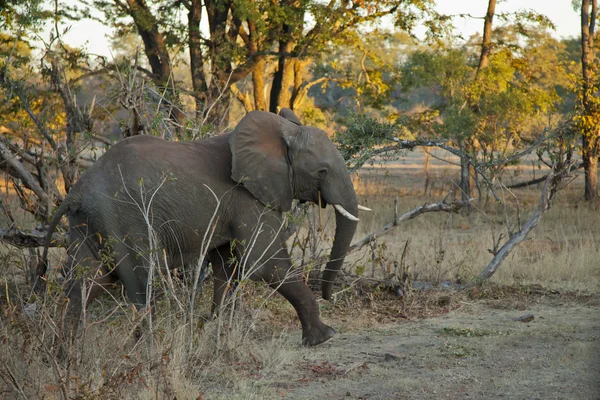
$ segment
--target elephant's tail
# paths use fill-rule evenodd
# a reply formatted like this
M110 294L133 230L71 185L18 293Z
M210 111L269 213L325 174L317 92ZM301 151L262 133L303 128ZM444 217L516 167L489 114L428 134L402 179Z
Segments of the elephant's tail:
M46 274L48 266L48 253L53 234L61 219L70 209L71 203L68 196L67 196L57 210L54 216L48 225L42 257L37 263L33 289L36 293L40 293L45 289L45 284L42 279Z

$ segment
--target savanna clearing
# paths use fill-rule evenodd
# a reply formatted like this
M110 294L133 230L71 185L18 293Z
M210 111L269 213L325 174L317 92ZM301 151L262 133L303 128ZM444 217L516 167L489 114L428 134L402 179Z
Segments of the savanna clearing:
M176 296L159 296L152 334L144 333L139 341L135 340L136 327L144 325L145 315L132 309L119 284L95 302L85 314L83 332L71 352L72 361L64 367L55 357L52 340L64 306L57 286L50 285L48 295L31 306L28 288L25 283L26 257L14 250L3 249L0 333L0 397L5 398L86 398L192 399L273 398L306 399L320 398L391 399L465 398L488 399L600 399L600 253L599 249L600 221L597 208L576 199L581 194L581 176L562 188L552 209L544 216L539 226L505 261L490 283L459 292L450 287L474 279L492 257L488 250L510 226L526 219L538 201L540 186L501 192L510 208L495 204L492 199L475 202L471 215L438 213L423 215L396 228L393 232L346 258L345 273L359 278L391 279L405 273L402 297L385 289L365 286L357 279L351 287L339 286L335 302L319 301L324 320L338 331L331 341L313 348L300 347L300 328L292 306L261 284L242 284L235 312L207 322L201 319L186 323ZM354 183L361 202L374 210L362 215L355 241L391 221L394 216L394 198L398 196L398 214L427 202L438 201L457 185L458 167L432 157L425 178L423 153L417 151L384 166L362 167ZM523 163L506 173L517 182L540 176L547 172ZM211 280L206 280L197 314L207 313L210 306ZM329 210L321 215L325 237L332 232ZM53 265L58 266L65 254L53 253ZM52 270L49 280L60 284L58 271ZM319 219L317 206L308 212ZM432 155L445 158L441 151Z
M263 380L264 397L299 399L327 398L332 399L436 399L440 398L457 399L465 398L488 399L598 399L600 387L597 379L600 375L598 301L566 301L557 296L526 295L517 300L508 293L498 294L503 300L453 299L450 311L437 316L388 323L374 321L359 329L346 319L337 324L340 332L334 339L320 347L303 351L293 347L280 369L264 372L259 370L254 373ZM393 321L392 317L385 318L380 308L371 317L349 313L351 318L366 320L377 319ZM535 320L525 323L518 319L531 313L535 314Z

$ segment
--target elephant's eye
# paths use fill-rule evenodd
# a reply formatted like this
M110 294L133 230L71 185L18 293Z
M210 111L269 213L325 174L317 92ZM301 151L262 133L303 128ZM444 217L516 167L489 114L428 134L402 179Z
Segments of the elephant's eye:
M325 168L321 169L318 172L320 178L325 178L327 176L328 172L329 171Z

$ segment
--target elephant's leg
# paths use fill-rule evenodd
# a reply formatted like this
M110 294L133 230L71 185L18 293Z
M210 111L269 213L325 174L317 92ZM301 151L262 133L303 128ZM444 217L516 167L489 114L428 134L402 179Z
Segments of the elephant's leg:
M148 266L144 265L140 265L140 261L133 255L134 251L129 249L125 244L114 245L114 257L116 264L115 272L122 283L129 299L134 306L139 310L147 306L147 287L149 272Z
M335 333L334 329L326 325L321 321L319 308L315 297L313 293L298 273L293 273L290 260L287 257L287 250L283 249L276 258L270 259L262 270L268 272L260 274L260 278L264 280L274 289L289 301L295 309L301 322L303 334L302 333L302 343L309 346L317 345L326 341L333 337Z
M213 269L214 283L213 301L211 311L212 314L218 313L225 299L228 290L231 285L235 285L234 269L230 262L232 258L231 250L229 244L227 244L212 250L208 253L208 257Z
M67 262L63 268L66 284L66 294L68 298L68 304L63 326L63 340L72 341L77 330L83 309L95 298L106 289L106 287L116 281L116 276L110 272L106 266L102 265L98 259L98 248L99 244L77 229L71 229L70 238L71 245L69 246ZM83 289L85 283L85 292Z
M136 257L137 253L132 246L122 242L113 245L113 255L116 265L115 272L125 289L128 299L138 311L142 310L147 307L148 303L147 293L149 274L149 266L145 264L140 265L142 262L139 257ZM137 342L142 338L144 332L148 327L144 318L134 330L134 337ZM154 265L154 268L162 268L159 262ZM151 304L147 312L153 312ZM158 270L153 273L158 274Z
M105 266L99 266L96 277L86 279L77 277L68 280L67 287L67 292L69 303L67 310L67 318L69 329L74 333L77 328L79 320L83 311L84 303L86 308L96 297L107 290L109 286L117 281L117 277ZM86 282L85 291L82 290L84 281ZM76 265L79 264L75 261L68 261Z
M252 279L265 281L289 301L295 309L301 322L303 333L303 343L307 345L317 345L330 339L336 333L333 329L322 322L318 305L314 295L302 278L300 271L293 270L281 225L281 214L271 212L260 215L260 225L261 233L256 237L257 224L248 222L236 226L235 236L241 240L246 239L244 243L252 243L252 247L245 247L241 245L236 249L242 256L238 257L242 261L240 267L245 274L250 273ZM257 240L250 240L254 235Z

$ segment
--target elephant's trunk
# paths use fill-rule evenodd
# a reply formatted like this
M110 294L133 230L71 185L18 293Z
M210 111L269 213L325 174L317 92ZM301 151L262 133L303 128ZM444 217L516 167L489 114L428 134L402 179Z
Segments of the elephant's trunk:
M336 207L336 230L333 245L328 262L324 271L322 279L322 297L327 300L331 299L333 285L339 273L357 227L357 221L347 217L343 213L342 209L354 217L358 216L358 203L351 182L350 183L350 188L344 197L344 201L339 203L330 203L335 205L337 204L343 208Z

